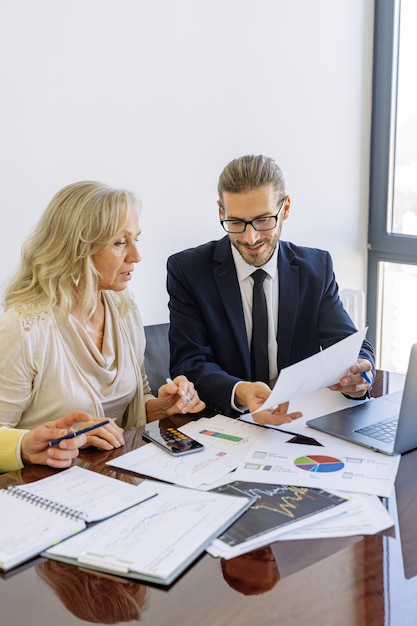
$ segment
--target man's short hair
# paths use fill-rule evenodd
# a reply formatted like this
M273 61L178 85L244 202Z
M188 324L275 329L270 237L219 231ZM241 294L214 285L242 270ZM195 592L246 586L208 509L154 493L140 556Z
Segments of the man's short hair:
M286 195L284 177L282 171L273 159L262 155L245 155L237 158L233 160L225 167L220 175L218 183L218 192L220 201L223 202L223 192L237 193L241 193L267 185L272 184L277 201Z

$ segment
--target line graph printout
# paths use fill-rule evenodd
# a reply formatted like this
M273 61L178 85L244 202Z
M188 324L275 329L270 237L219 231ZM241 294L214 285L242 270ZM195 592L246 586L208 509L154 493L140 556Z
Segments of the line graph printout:
M229 558L275 541L279 535L293 528L299 528L317 521L325 519L347 509L350 505L345 498L320 489L281 485L267 485L260 483L252 483L241 481L235 481L229 484L216 488L215 492L220 493L245 495L249 497L254 497L255 501L245 513L221 535L217 538L209 548L209 552L217 552L222 556Z
M187 489L171 485L152 482L157 488L158 494L153 498L105 521L90 527L78 535L77 541L65 541L49 549L44 556L100 570L124 574L131 577L158 582L169 583L190 563L203 551L206 545L229 525L251 504L252 500L244 497L233 497L222 494Z
M288 525L287 531L277 537L277 541L304 539L338 537L369 535L375 534L394 526L394 521L379 498L374 495L354 493L349 495L349 499L352 506L349 510L345 510L338 513L334 516L318 521L312 516L310 524L297 528ZM347 495L344 491L341 495Z
M107 462L108 465L179 485L196 489L201 483L214 481L233 470L235 466L226 455L212 450L212 446L205 445L205 449L197 454L191 454L177 457L166 452L153 443L149 443Z
M360 493L366 493L386 497L391 495L401 456L389 456L358 446L344 446L343 442L335 442L332 446L324 447L287 443L275 444L267 439L263 439L262 443L256 442L235 472L235 479L251 482L260 482L270 484L283 484Z

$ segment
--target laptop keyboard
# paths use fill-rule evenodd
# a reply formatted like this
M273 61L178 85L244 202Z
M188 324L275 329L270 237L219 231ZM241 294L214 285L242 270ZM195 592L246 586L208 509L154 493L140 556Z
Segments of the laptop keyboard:
M393 443L395 439L397 429L398 421L398 417L394 418L389 418L385 420L361 428L355 431L356 432L367 436L376 439L385 443Z

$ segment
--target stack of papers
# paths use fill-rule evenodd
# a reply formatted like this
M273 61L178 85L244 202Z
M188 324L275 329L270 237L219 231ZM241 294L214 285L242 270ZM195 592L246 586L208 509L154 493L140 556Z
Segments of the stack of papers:
M4 511L2 526L6 540L0 552L0 568L6 570L44 550L43 556L98 570L161 584L170 584L204 549L214 556L228 559L276 541L312 538L337 537L377 533L392 526L393 521L378 498L391 496L401 456L388 456L310 429L307 420L357 402L324 388L340 378L357 356L366 331L360 331L321 353L282 371L265 409L291 399L291 410L303 410L304 417L279 427L259 427L249 415L238 420L219 415L186 423L180 430L205 446L197 455L173 456L151 443L109 461L107 465L162 481L145 481L135 486L75 466L32 484L0 491Z
M180 429L205 445L205 451L181 457L173 457L151 443L108 462L116 467L202 490L217 490L222 493L233 493L255 498L253 505L224 535L217 538L206 550L214 556L230 558L278 540L351 536L378 533L392 526L393 521L377 496L390 496L399 464L399 457L386 456L341 440L314 432L321 439L316 446L292 443L294 436L278 429L266 428L219 415L210 419L204 418L188 423ZM300 425L301 432L309 427Z
M316 522L335 515L336 508L339 513L350 507L347 499L324 490L280 485L265 485L261 483L252 483L241 481L235 481L213 490L218 493L237 494L255 497L255 501L251 506L248 511L212 543L208 550L213 555L228 558L234 557L274 541L290 527L294 530L306 524L312 516Z
M290 401L290 411L301 410L304 417L276 427L264 427L256 424L250 414L236 420L220 415L191 422L179 429L205 446L205 451L183 457L170 456L152 443L110 461L110 465L172 483L205 491L218 489L221 493L237 493L255 498L255 502L242 517L207 549L213 556L232 557L276 540L373 534L392 527L393 521L378 498L391 496L400 460L400 456L388 456L316 431L307 426L306 420L358 403L326 388L341 378L356 359L366 333L363 329L316 355L282 370L270 397L259 410L273 408L286 401ZM315 445L299 444L300 434Z
M358 494L334 493L312 488L301 488L278 485L267 485L236 481L219 490L225 493L240 492L247 495L255 495L256 499L249 509L224 533L214 540L207 550L212 556L229 559L279 540L287 540L349 536L365 534L374 534L392 526L393 521L377 496Z

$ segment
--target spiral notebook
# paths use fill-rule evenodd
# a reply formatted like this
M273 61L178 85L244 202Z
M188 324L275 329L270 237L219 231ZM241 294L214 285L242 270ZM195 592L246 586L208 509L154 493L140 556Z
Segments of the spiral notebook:
M88 524L108 518L148 499L157 494L156 482L154 485L147 482L136 485L124 482L77 466L73 467L30 484L13 486L0 490L0 570L7 571L29 559L33 558L49 547L86 529Z

